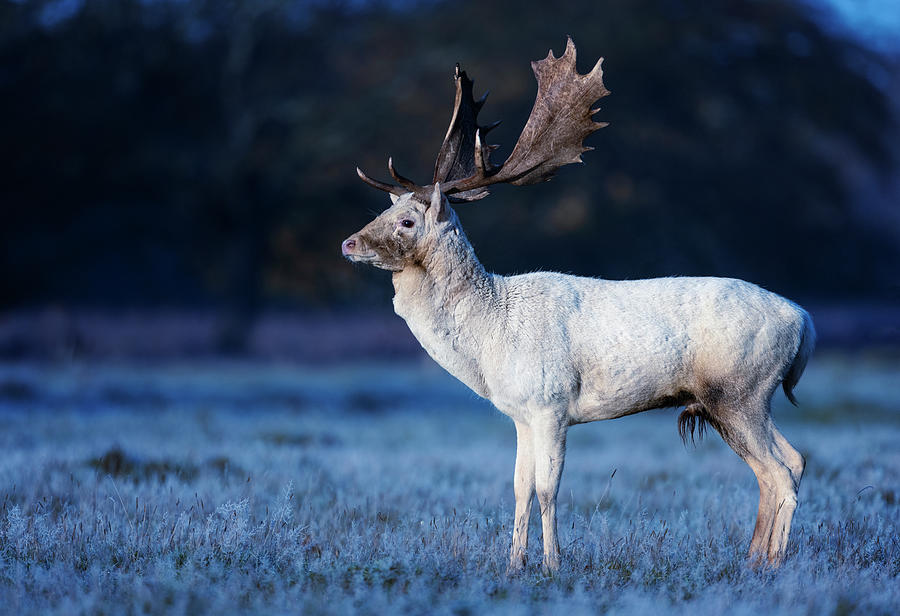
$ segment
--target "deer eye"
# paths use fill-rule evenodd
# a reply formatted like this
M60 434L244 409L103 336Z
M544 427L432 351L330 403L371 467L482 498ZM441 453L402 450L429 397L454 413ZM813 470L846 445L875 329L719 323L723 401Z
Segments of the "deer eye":
M401 225L406 228L411 228L414 226L415 222L413 220L406 218L408 219L402 219L400 222Z

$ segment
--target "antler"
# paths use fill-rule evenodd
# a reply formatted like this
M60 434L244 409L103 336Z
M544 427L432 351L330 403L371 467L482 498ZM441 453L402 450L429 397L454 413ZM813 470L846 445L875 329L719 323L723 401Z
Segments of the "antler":
M432 186L439 181L442 185L470 177L476 172L479 158L474 154L479 146L476 142L478 135L484 135L502 123L498 121L484 127L478 125L477 116L484 105L489 93L487 92L476 102L473 97L473 83L457 63L454 77L456 92L453 115L436 161ZM456 195L456 199L469 201L480 199L488 195L488 191L475 189L465 193ZM489 146L487 156L494 149L499 146Z
M582 161L581 154L594 148L583 146L584 138L608 124L593 121L592 116L600 110L591 108L594 101L609 94L602 81L602 57L587 75L579 75L576 69L576 50L572 39L568 38L565 53L557 59L551 50L546 59L530 63L539 85L536 100L528 120L511 154L502 165L494 166L490 160L490 154L497 146L483 146L482 137L500 122L484 127L477 125L477 116L485 101L487 93L477 102L472 97L472 82L457 66L455 74L456 94L453 116L435 165L434 183L428 186L419 186L397 174L389 160L391 175L402 186L393 186L370 179L357 168L361 178L374 187L396 194L411 192L424 199L429 199L435 183L440 182L443 192L456 200L471 201L488 195L487 186L498 183L525 185L548 180L563 165Z

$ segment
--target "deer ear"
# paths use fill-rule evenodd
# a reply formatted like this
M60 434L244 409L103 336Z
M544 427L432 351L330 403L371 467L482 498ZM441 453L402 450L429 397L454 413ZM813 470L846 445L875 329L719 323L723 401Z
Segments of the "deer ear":
M438 222L442 222L448 219L447 202L441 191L440 182L436 182L432 194L430 204L427 211L428 216L434 221Z
M396 204L399 200L400 197L399 196L392 193L389 193L389 194L392 204Z

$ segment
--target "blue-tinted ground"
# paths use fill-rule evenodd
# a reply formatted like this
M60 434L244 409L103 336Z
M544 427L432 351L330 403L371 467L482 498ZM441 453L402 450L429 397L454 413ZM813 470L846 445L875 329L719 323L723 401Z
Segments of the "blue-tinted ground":
M387 365L319 366L213 362L122 365L109 363L7 364L0 368L0 610L7 613L404 613L481 614L486 613L895 614L900 606L900 384L898 359L818 354L797 390L801 408L791 408L779 394L775 417L783 432L808 459L786 565L778 572L749 569L744 560L756 510L757 486L751 471L712 433L695 449L681 446L671 409L571 429L558 515L565 563L557 577L545 578L538 569L540 528L533 520L529 571L512 579L504 574L510 535L515 437L512 423L426 360Z

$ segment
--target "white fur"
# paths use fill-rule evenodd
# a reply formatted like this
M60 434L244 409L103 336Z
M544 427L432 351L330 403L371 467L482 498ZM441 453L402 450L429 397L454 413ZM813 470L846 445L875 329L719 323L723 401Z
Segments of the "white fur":
M747 282L721 278L670 278L630 281L613 281L544 272L505 277L486 272L477 259L455 215L436 190L437 199L426 205L419 244L428 248L402 265L393 264L394 306L431 358L514 420L517 431L517 454L514 484L516 503L510 565L514 570L524 565L531 501L537 493L542 518L545 568L555 570L560 561L556 530L556 496L565 456L566 431L569 425L619 417L652 408L692 403L706 409L727 442L750 464L760 480L760 511L750 553L777 564L783 555L804 462L784 438L769 419L769 401L777 385L791 372L794 385L812 348L814 334L808 314L793 303ZM417 204L406 194L355 238L370 249L381 219L386 233L406 233L392 222L391 213Z

